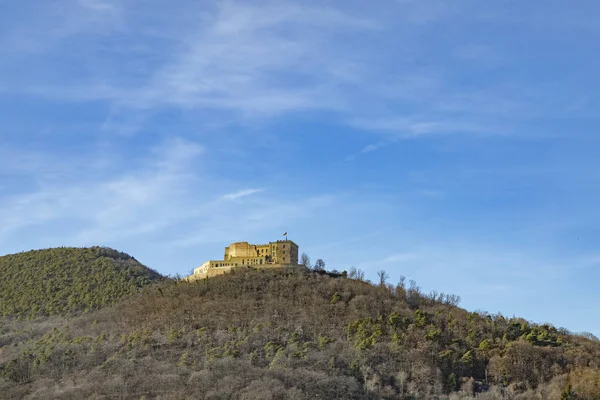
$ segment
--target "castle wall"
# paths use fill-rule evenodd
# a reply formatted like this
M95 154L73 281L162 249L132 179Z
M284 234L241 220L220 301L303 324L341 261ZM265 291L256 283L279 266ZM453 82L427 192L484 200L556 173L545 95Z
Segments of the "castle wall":
M267 251L270 245L253 245L246 242L239 242L237 243L233 243L229 246L225 248L224 260L228 260L231 258L254 258L268 255Z
M185 278L188 282L191 282L223 275L230 273L235 270L247 269L252 267L223 267L221 268L213 268L209 269L204 272L200 273L195 273L192 275ZM260 267L256 269L276 269L291 268L298 267L298 265L290 264L267 264Z
M194 280L221 275L229 272L235 268L279 268L298 265L298 247L294 242L281 240L264 245L252 245L247 242L241 242L233 243L229 246L225 248L223 260L211 260L206 262L199 267L195 269L193 274L187 279Z
M256 248L257 252L260 257L268 257L270 253L270 245L268 244L264 244L266 245L257 245Z

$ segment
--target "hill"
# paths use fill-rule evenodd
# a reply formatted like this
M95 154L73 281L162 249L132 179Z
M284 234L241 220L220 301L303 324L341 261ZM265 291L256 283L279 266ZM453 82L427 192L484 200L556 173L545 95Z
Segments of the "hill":
M600 343L548 325L537 325L525 320L459 309L456 296L422 294L417 286L374 284L313 271L242 271L200 282L167 281L151 286L113 306L70 318L57 317L33 321L0 320L0 392L10 398L53 399L107 398L304 399L474 399L520 400L573 398L590 400L600 398Z
M60 248L32 251L0 257L0 315L5 316L13 315L24 316L56 315L96 309L116 302L124 296L137 292L141 287L161 279L158 273L144 266L128 255L108 248L94 247L92 248Z

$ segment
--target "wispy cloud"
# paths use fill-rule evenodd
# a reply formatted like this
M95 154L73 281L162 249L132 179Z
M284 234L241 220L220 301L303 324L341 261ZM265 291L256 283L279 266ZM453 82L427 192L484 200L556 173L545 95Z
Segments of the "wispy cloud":
M362 148L358 154L346 157L345 161L351 161L355 159L357 155L370 153L381 149L407 139L413 139L424 136L440 135L471 136L495 136L508 134L509 130L501 126L493 126L489 123L475 122L463 122L457 119L455 120L450 119L435 121L420 121L409 118L387 118L383 119L373 118L354 118L347 123L357 129L379 133L384 139L370 144Z
M571 257L560 260L531 255L527 250L516 247L505 248L501 250L473 238L469 243L459 240L450 240L446 243L424 240L419 244L420 240L410 239L403 248L411 248L404 252L393 253L382 259L360 261L356 265L371 272L384 268L395 279L400 275L404 275L422 285L426 285L426 290L449 290L448 282L469 302L468 307L474 307L482 295L489 294L503 295L522 291L526 293L528 288L535 287L551 291L578 268L592 265L594 258ZM454 278L457 274L462 277L459 282Z
M383 132L390 134L392 139L396 138L407 138L435 134L447 134L451 133L458 134L491 134L497 132L498 128L494 129L490 127L477 124L473 122L462 122L459 120L423 121L415 120L412 118L391 118L387 119L355 119L350 121L350 125L356 128ZM373 145L377 147L381 147L381 145ZM376 149L372 147L370 151Z
M375 151L384 146L385 146L385 144L380 142L378 143L366 145L361 151L363 154Z
M76 180L68 179L51 180L48 176L40 178L36 188L25 193L2 198L2 210L0 218L4 223L0 229L0 240L25 227L39 226L64 219L79 221L79 228L63 234L71 237L74 242L87 244L103 242L129 236L137 233L153 231L174 221L182 212L181 208L174 207L178 202L178 195L187 191L187 188L197 177L189 173L188 168L202 151L201 146L178 139L173 139L154 152L155 157L151 157L135 170L90 181L72 165L65 167Z
M303 4L263 1L253 4L237 1L218 2L214 7L190 3L162 15L149 16L134 8L133 4L106 0L70 0L59 11L65 15L64 28L54 26L48 35L35 29L23 32L17 27L8 30L7 36L14 46L0 46L23 52L32 46L44 51L68 51L68 45L78 45L76 38L83 33L91 36L91 40L111 43L97 56L77 47L82 55L68 64L79 73L76 79L65 79L63 65L56 61L44 64L46 69L15 80L5 73L6 81L0 84L5 90L69 102L103 101L109 104L109 114L102 123L104 133L136 133L151 119L152 115L170 109L206 111L206 124L214 120L211 111L225 112L228 122L270 120L274 117L299 112L327 112L337 123L382 135L395 135L399 140L433 134L483 134L511 132L513 118L529 118L549 109L564 112L566 106L591 110L590 105L568 104L570 97L539 95L569 91L569 82L541 88L530 82L500 80L487 82L476 89L454 84L446 71L435 67L420 68L411 60L431 45L412 31L434 21L449 21L462 13L442 2L398 1L390 5L389 16L376 11L333 2ZM497 65L500 50L483 43L461 42L449 50L459 62L469 62L469 69ZM30 26L47 26L62 18L36 15ZM471 18L478 21L490 14L478 8ZM149 17L160 29L148 29L144 23ZM392 55L384 56L391 45L395 50ZM462 6L476 6L475 2L465 1ZM114 62L126 56L128 63ZM133 40L132 32L140 32Z
M36 175L35 184L0 198L0 244L4 248L19 247L19 238L27 234L27 242L37 247L46 247L64 245L109 245L120 247L122 243L154 243L155 249L190 248L213 243L226 243L232 240L247 240L258 235L272 236L272 232L286 229L300 219L313 217L314 213L332 206L337 200L331 195L299 197L292 200L279 198L276 193L263 198L252 196L262 192L264 188L248 188L224 195L220 195L228 185L241 185L236 180L229 178L223 183L223 177L210 168L211 162L205 158L204 146L184 138L173 138L148 149L138 149L139 158L128 163L123 155L111 155L106 159L95 162L87 155L80 160L76 156L69 159L49 158L43 154L31 155L31 164L14 158L6 173L19 174L26 182ZM54 168L44 172L47 165ZM237 201L252 197L251 201Z
M258 189L245 189L232 193L227 194L222 197L223 199L230 200L234 200L249 196L255 194L262 192L265 189L260 189L256 188Z
M63 42L81 35L109 35L122 29L122 2L107 0L65 0L55 4L55 6L35 7L35 2L28 0L24 0L21 5L31 5L27 14L21 14L10 19L11 11L19 9L15 7L7 7L3 10L8 18L3 19L4 29L0 30L4 34L0 36L0 53L19 59L23 56L37 56L47 54L57 50Z
M242 207L231 207L230 202L225 206L218 204L207 204L207 209L203 216L202 220L195 224L188 234L182 235L169 244L178 247L187 248L197 246L204 243L223 243L246 240L250 237L254 237L268 233L267 237L272 237L272 231L287 230L289 226L297 224L298 220L313 218L317 212L331 208L337 203L336 197L331 195L325 195L305 198L294 201L267 198L262 201L247 204Z
M97 12L104 13L109 13L114 14L119 12L120 8L113 2L105 0L78 0L78 3L83 7Z
M417 259L418 258L417 254L413 253L397 253L389 256L380 261L378 264L402 263L409 261L413 261Z
M212 12L205 10L201 16L203 23L200 29L187 32L179 40L180 52L163 60L158 67L148 75L145 81L135 87L105 79L96 79L83 86L34 86L28 90L34 94L74 101L107 100L119 107L131 109L153 109L166 106L193 108L223 109L239 112L243 115L268 115L305 109L335 109L339 107L337 95L331 92L329 81L339 81L340 71L347 70L343 63L331 63L335 36L341 32L358 32L380 28L376 22L361 16L354 16L326 6L298 6L291 3L263 3L251 6L241 2L223 1ZM111 10L113 5L97 0L86 0L83 4L94 10ZM327 60L324 70L321 61L326 54ZM315 29L320 29L320 35L313 34ZM296 65L303 65L302 69L295 69Z

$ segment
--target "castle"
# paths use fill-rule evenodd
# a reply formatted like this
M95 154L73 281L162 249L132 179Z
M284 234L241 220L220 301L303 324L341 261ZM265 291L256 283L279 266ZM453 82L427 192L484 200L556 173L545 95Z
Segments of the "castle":
M206 262L199 267L194 269L193 274L186 278L189 280L197 280L217 276L231 271L236 268L281 268L298 266L298 245L290 240L279 240L268 244L258 245L254 245L247 242L236 242L225 248L223 260L211 260Z

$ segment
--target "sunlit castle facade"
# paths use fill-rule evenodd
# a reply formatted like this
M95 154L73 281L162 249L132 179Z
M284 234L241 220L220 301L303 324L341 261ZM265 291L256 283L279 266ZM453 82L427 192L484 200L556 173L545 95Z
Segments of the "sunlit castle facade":
M193 274L187 278L193 280L216 276L230 271L235 268L280 268L298 266L298 252L299 248L297 244L290 240L280 240L275 242L271 242L267 244L255 245L244 242L233 243L229 246L225 248L223 260L211 260L206 262L199 267L195 269Z

